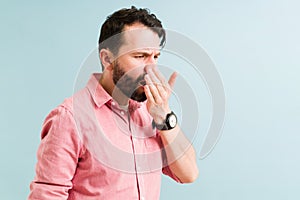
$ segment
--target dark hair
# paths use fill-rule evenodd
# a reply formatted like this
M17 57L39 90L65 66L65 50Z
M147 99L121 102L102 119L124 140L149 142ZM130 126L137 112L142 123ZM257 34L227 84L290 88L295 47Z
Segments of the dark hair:
M157 19L155 15L150 13L149 9L141 9L143 8L138 9L133 6L130 8L126 8L119 10L115 12L111 15L107 17L106 21L102 25L99 39L98 44L99 51L104 48L107 48L113 52L111 53L117 54L120 46L122 45L122 37L111 37L122 32L125 25L131 25L138 22L148 27L153 31L158 34L159 38L161 39L160 46L163 47L165 43L166 37L165 31L162 26L161 21Z

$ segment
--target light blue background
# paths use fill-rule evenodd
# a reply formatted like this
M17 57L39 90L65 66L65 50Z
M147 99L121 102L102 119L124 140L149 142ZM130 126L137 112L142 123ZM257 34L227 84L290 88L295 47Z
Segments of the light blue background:
M189 37L203 46L214 61L223 79L227 100L227 109L225 125L221 139L212 153L208 158L198 161L201 176L195 183L188 185L179 185L167 178L163 178L161 199L198 199L211 200L270 199L274 200L299 199L300 171L300 97L299 86L300 62L299 58L300 48L300 3L296 0L259 0L247 1L233 0L205 1L201 0L185 1L115 1L44 1L30 0L26 1L0 0L1 41L0 48L1 57L0 62L0 89L1 93L0 104L0 138L1 144L0 199L26 199L29 192L29 183L33 179L36 160L36 152L40 139L39 133L43 120L47 113L64 99L72 94L74 81L82 61L96 45L98 38L98 31L106 16L119 8L133 5L150 8L162 21L166 28L175 30Z

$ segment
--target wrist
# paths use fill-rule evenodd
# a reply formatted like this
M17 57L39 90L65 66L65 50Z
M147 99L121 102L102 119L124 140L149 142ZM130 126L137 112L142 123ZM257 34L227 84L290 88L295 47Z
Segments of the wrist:
M163 124L165 121L167 115L172 112L170 108L167 108L160 112L156 112L154 116L153 117L154 122L157 124Z
M153 125L159 130L170 130L176 127L177 123L177 118L174 112L172 111L170 111L170 112L166 114L164 118L158 122L154 120L153 121Z

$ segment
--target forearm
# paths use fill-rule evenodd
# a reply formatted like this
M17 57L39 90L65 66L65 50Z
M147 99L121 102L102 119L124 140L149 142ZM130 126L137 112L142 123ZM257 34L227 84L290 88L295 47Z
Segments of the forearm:
M180 129L178 125L174 128L169 130L161 130L160 133L162 141L167 157L168 165L172 172L181 182L186 183L193 182L197 178L198 174L198 168L197 168L195 152L191 144L184 135ZM170 117L171 112L168 101L171 94L171 89L174 85L177 73L172 73L167 84L163 76L156 67L146 67L145 69L147 73L145 76L146 85L144 86L144 90L147 97L147 108L155 123L155 124L160 125L166 123L167 119L166 120L167 115Z
M190 183L196 180L198 176L198 167L197 167L195 151L192 145L185 136L178 125L174 129L165 131L160 131L161 138L163 143L168 162L169 167L174 174L179 178L182 183Z

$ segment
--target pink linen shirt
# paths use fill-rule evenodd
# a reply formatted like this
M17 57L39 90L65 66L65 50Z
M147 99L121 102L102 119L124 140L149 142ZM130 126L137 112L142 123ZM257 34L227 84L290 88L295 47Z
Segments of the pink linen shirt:
M96 199L113 200L117 199L142 200L154 200L159 199L162 172L178 182L181 182L171 171L167 165L167 161L163 150L161 139L156 129L152 127L152 118L147 111L145 103L140 103L130 100L128 110L122 109L102 87L98 82L102 74L93 74L86 87L78 92L72 97L67 99L47 116L42 127L41 136L42 140L37 153L36 175L30 186L29 200L85 200Z

